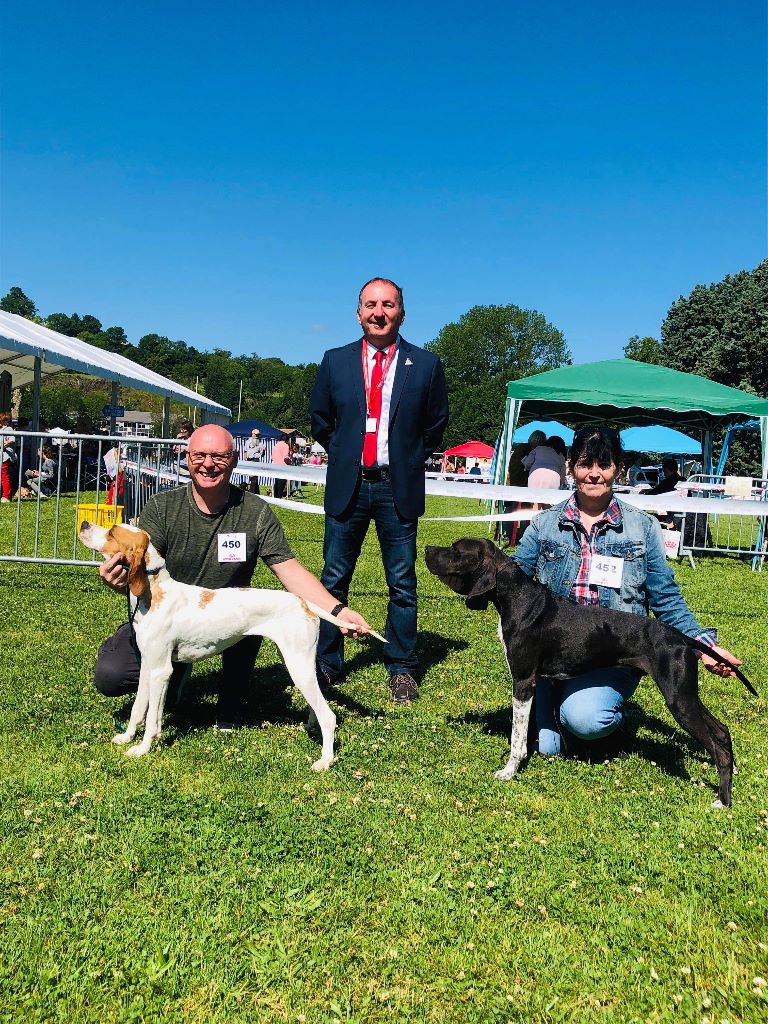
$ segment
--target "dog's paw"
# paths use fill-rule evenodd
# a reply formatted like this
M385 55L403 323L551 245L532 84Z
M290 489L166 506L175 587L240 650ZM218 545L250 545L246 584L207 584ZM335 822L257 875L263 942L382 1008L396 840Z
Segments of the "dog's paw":
M335 760L332 756L331 758L321 758L314 762L311 767L314 772L322 772L328 770Z
M113 744L122 745L126 744L132 741L134 737L127 732L121 732L113 736L112 741Z
M510 761L501 769L494 773L494 778L503 781L509 781L518 773L521 761Z
M719 797L712 802L711 807L718 810L723 810L727 809L725 804L721 801Z
M142 742L131 747L126 750L126 756L137 758L142 756L149 752L150 744L146 744Z

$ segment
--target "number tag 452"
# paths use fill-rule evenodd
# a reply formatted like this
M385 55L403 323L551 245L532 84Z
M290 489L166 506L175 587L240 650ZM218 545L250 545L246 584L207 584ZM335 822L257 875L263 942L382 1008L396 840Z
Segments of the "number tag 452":
M616 589L621 588L624 564L624 559L610 556L598 555L593 558L590 569L588 580L588 584Z
M218 560L220 563L229 562L242 562L246 560L246 533L220 533L218 536Z

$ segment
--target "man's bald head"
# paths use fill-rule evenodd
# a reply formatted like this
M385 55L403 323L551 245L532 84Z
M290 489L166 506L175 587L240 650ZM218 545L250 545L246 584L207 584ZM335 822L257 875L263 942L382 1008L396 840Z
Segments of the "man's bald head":
M233 436L224 428L215 424L206 424L194 430L189 439L188 449L190 452L203 451L223 453L233 451L234 443Z

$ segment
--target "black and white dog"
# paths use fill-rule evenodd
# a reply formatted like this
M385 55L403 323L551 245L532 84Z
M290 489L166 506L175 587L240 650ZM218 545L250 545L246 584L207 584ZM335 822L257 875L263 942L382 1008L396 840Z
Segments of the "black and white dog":
M718 806L731 806L733 759L730 732L702 703L698 693L697 650L729 664L707 646L659 620L602 608L580 606L554 595L542 584L532 579L488 540L464 537L449 547L426 547L425 558L428 569L454 591L466 597L467 608L484 610L491 601L500 614L499 631L513 680L513 721L509 761L495 776L505 780L515 776L526 756L528 726L537 675L556 679L580 674L594 668L621 665L636 668L654 678L676 722L712 754L719 773ZM752 695L758 695L746 677L737 667L730 665Z

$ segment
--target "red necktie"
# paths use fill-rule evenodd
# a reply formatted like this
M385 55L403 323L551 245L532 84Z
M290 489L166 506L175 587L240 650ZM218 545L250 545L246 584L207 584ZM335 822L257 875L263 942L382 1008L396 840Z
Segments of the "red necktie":
M382 366L384 355L379 349L374 356L375 363L372 371L369 392L369 400L368 417L376 417L376 431L366 432L364 437L363 456L363 464L368 467L375 465L377 461L377 445L382 399Z

